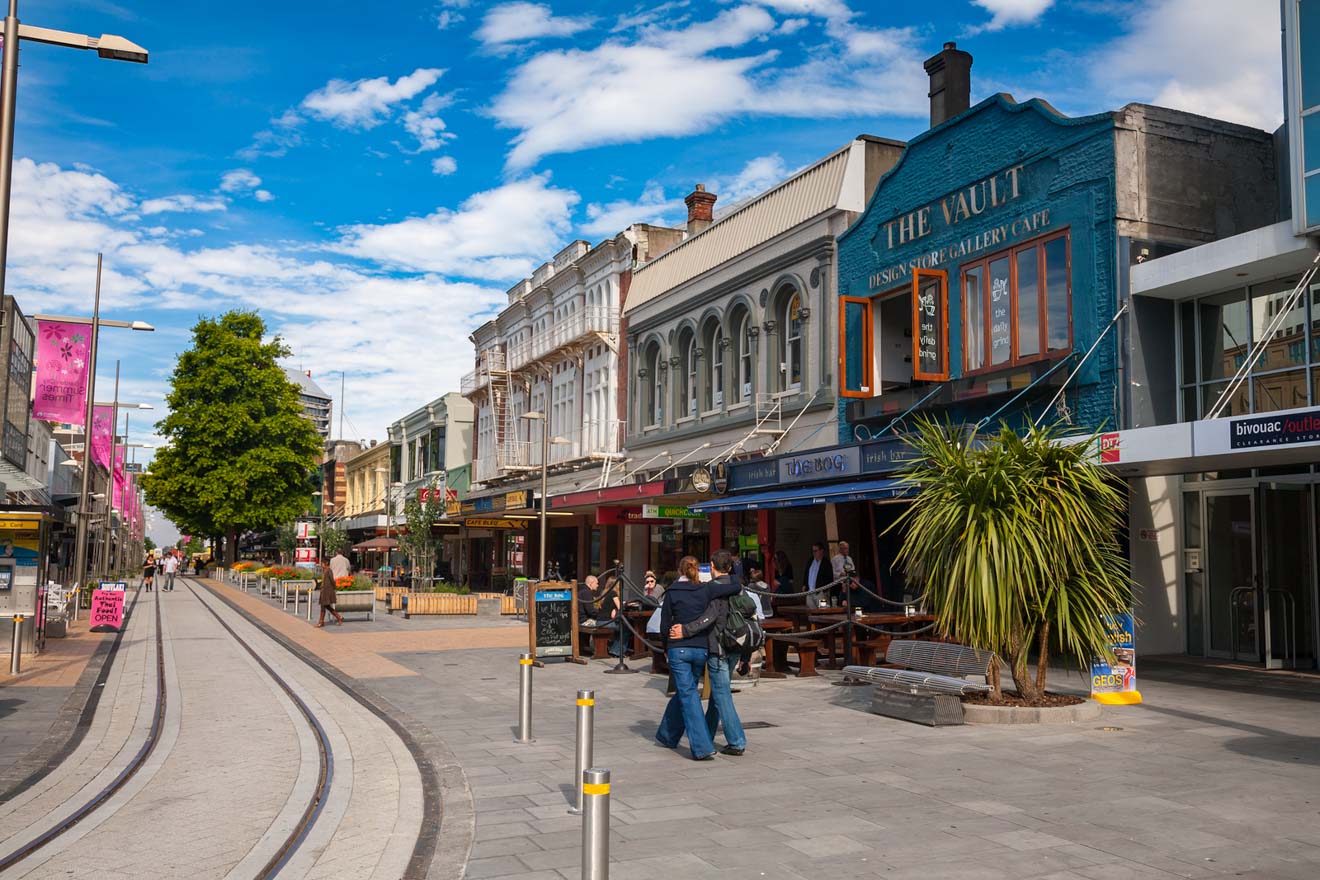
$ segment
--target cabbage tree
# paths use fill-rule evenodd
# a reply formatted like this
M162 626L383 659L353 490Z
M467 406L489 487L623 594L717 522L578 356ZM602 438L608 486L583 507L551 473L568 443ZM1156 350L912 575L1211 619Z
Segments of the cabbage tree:
M1096 443L1062 441L1056 428L1032 428L1020 435L1005 425L996 433L981 435L966 428L921 419L907 438L916 456L900 478L915 490L914 500L895 526L903 531L899 558L910 580L923 585L927 604L937 619L937 628L967 645L992 652L1007 660L1019 696L1031 703L1044 698L1050 649L1057 646L1084 669L1095 656L1113 660L1104 625L1105 615L1130 608L1132 587L1118 538L1125 524L1126 500L1123 484L1094 464ZM1002 700L997 663L992 670L993 699ZM1039 656L1034 676L1029 671L1029 654L1034 646Z

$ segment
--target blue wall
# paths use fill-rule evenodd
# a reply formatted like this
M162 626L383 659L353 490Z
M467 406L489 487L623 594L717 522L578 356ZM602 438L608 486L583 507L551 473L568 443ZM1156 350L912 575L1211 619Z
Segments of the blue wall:
M883 177L865 214L839 238L839 294L868 297L911 284L911 276L872 283L873 274L945 249L943 260L928 267L948 271L950 378L962 376L962 304L959 266L1047 232L1070 229L1073 349L1080 358L1110 321L1117 308L1114 125L1110 114L1067 119L1039 100L1018 104L999 94L910 141L899 163ZM1111 332L1069 388L1067 399L1075 426L1091 429L1117 425L1117 333ZM1002 172L1020 165L1018 197L953 224L946 223L940 200L996 175L996 192L1004 196L1013 179ZM885 225L929 204L929 233L913 241L899 243L896 229ZM961 404L949 414L955 419L974 421L991 413L1006 401ZM1044 392L1023 398L1028 411L1008 412L1000 417L1014 424L1038 414L1053 392ZM1011 230L1013 222L1049 211L1049 225L1031 231ZM853 441L853 428L845 418L845 398L839 408L840 442ZM992 238L1009 225L1008 240Z

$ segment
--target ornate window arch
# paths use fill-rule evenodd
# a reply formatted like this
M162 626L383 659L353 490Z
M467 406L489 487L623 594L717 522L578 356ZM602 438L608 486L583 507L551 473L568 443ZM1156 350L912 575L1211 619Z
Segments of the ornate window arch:
M709 411L722 408L724 404L725 390L724 368L725 364L725 340L723 328L718 318L711 318L706 323L702 332L702 344L706 351L707 367L705 371L703 392L701 401L702 411Z
M804 376L804 348L805 338L802 296L799 290L790 287L785 289L781 301L782 305L778 315L781 330L779 352L780 357L779 372L779 391L797 391L802 387Z
M732 361L731 386L728 397L733 404L750 402L754 391L754 362L752 350L752 330L753 324L750 310L744 303L734 307L731 320L730 354Z
M640 376L641 382L643 407L642 420L644 427L654 427L662 424L664 411L663 376L663 368L664 360L659 343L653 340L646 348L643 360L644 367Z

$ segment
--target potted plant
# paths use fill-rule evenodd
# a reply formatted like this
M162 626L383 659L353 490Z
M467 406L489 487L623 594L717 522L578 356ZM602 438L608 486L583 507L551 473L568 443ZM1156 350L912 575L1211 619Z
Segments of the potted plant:
M900 478L916 493L911 504L893 527L902 530L899 558L912 582L924 584L924 601L936 617L938 630L969 646L989 651L1007 660L1020 703L1030 706L1057 704L1046 692L1050 651L1058 648L1085 669L1094 657L1113 659L1104 623L1107 615L1131 608L1131 583L1119 540L1127 507L1122 484L1095 464L1096 443L1063 439L1056 427L1031 427L1021 436L1006 425L989 436L923 418L907 438L915 456ZM991 703L1005 702L997 661L990 669ZM1029 654L1037 652L1035 672L1030 671Z

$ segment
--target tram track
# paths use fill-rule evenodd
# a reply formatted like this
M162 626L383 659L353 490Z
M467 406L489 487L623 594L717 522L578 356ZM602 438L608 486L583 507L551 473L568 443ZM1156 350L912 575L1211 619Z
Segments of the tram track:
M264 880L277 876L297 853L312 831L326 803L334 777L334 754L329 735L311 708L288 681L202 597L190 582L180 578L194 598L271 679L298 710L313 734L318 753L317 779L299 819L254 877ZM40 834L10 852L0 855L0 876L12 868L21 868L24 862L91 816L124 788L147 763L161 741L167 711L171 698L167 685L160 591L155 592L155 655L156 691L151 725L143 742L127 765L106 785Z

